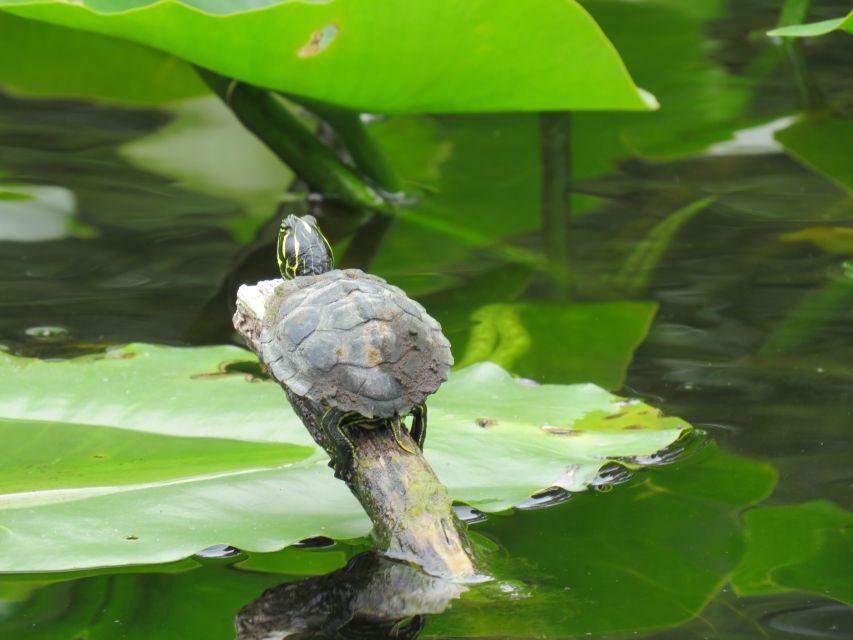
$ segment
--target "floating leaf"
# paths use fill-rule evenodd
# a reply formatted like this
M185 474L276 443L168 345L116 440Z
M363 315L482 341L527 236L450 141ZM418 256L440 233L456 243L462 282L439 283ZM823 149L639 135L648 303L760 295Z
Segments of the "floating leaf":
M180 348L134 345L99 356L50 362L0 355L0 432L9 461L0 480L6 488L0 502L0 571L66 570L85 567L173 561L215 544L228 544L251 551L272 551L313 535L348 538L367 534L370 523L343 483L334 480L325 455L314 444L290 408L279 386L262 376L255 357L237 347ZM662 418L658 411L640 402L622 400L593 385L525 385L495 365L484 362L453 374L430 402L430 426L426 455L453 497L487 511L504 510L542 488L557 485L572 491L583 490L609 458L651 454L669 445L690 427L678 418ZM38 446L33 448L32 433L40 434ZM190 454L187 466L176 461Z
M836 30L842 30L853 34L853 10L847 16L839 18L804 24L787 26L775 29L768 32L768 36L793 37L810 37L824 35Z
M853 564L853 514L827 501L814 501L801 504L759 508L748 512L744 515L749 542L747 552L737 569L732 582L738 593L744 595L755 595L798 590L808 591L853 605L853 575L849 569Z
M547 638L582 637L586 634L618 635L676 625L697 616L726 581L745 550L744 534L737 513L769 495L777 477L771 466L732 456L712 445L681 464L651 470L647 475L604 496L594 492L577 496L565 507L535 511L505 519L491 519L476 529L505 546L511 556L502 563L492 560L498 587L486 585L465 595L444 614L429 622L430 637ZM642 607L624 605L641 597ZM539 564L527 565L528 559L539 559ZM525 564L513 562L513 558L525 558Z
M610 634L665 628L696 616L719 590L744 553L745 543L738 512L768 495L776 476L770 466L732 456L713 446L673 466L657 468L605 496L598 493L581 494L560 508L521 512L510 518L492 518L475 528L475 539L509 554L484 552L495 581L472 587L443 614L427 615L423 638L474 637L581 637L585 633ZM233 566L218 564L199 567L194 561L125 570L119 575L80 576L72 574L0 576L0 592L8 602L0 615L0 637L40 640L67 640L88 636L102 639L170 637L168 630L179 629L182 640L233 637L233 619L238 610L278 583L294 581L340 568L357 549L341 544L330 550L289 549L274 554L255 554ZM642 608L624 606L642 593Z
M614 48L588 13L575 1L528 0L522 13L514 4L496 4L487 0L472 0L463 6L437 1L402 4L394 0L376 0L368 4L348 2L264 2L255 10L222 14L222 2L198 0L191 6L173 1L145 2L118 0L91 2L32 2L28 0L3 0L0 7L17 15L127 39L153 47L228 76L261 86L362 111L397 113L571 109L648 110L655 103L635 86Z

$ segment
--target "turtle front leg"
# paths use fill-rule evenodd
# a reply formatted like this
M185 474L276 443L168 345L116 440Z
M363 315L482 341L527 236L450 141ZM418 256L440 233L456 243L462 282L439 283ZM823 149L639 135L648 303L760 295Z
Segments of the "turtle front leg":
M325 411L322 418L322 427L329 437L332 448L329 465L335 472L335 477L347 481L351 475L355 458L355 449L353 444L346 432L345 428L356 425L365 420L364 416L354 412L344 412L329 408Z
M405 451L412 454L416 454L416 452L410 449L403 440L402 434L405 429L403 419L399 415L395 415L388 419L388 425L392 432L394 440L399 447Z
M423 450L426 435L427 421L427 408L425 403L424 403L413 408L412 412L413 420L410 432L412 438L417 444L420 449Z

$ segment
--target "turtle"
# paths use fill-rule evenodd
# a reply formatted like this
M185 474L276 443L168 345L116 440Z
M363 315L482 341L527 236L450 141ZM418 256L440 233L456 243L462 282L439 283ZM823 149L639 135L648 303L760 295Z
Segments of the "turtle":
M422 451L427 429L426 397L435 392L446 379L453 360L448 339L443 335L440 324L399 288L374 275L355 269L335 269L332 249L313 216L288 216L281 223L277 245L277 259L283 280L275 288L266 306L260 337L261 354L271 375L284 387L295 411L307 425L319 423L326 437L336 478L349 478L356 453L345 429L356 426L369 429L390 428L396 444L409 453L415 453L402 438L405 417L412 415L411 437Z

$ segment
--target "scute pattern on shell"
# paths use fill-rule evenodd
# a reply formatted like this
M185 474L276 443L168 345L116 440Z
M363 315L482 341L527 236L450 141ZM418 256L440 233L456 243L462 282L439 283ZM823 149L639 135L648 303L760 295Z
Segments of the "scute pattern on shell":
M296 394L326 405L372 417L390 417L395 414L406 415L444 382L453 362L449 343L438 324L421 305L407 297L403 291L379 278L356 269L332 271L314 276L301 276L278 285L266 309L261 336L262 355L273 377Z

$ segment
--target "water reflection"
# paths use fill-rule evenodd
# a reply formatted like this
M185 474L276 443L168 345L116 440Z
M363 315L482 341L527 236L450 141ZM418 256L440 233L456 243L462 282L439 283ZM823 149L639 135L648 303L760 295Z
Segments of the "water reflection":
M353 558L344 568L326 575L279 585L267 590L261 597L246 605L238 614L235 623L238 640L276 640L285 638L374 639L391 638L413 639L418 637L424 626L424 614L441 613L466 590L466 586L424 574L419 568L367 551Z

